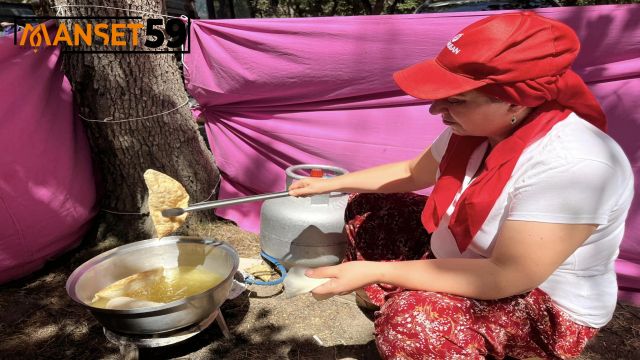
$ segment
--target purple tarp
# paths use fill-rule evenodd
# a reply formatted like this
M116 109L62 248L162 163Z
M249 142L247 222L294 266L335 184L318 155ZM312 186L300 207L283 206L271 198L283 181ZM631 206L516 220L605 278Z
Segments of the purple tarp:
M84 234L95 211L95 188L89 148L84 131L78 119L74 116L71 86L60 70L60 49L55 47L41 48L37 51L13 45L13 35L0 38L0 120L0 283L26 275L39 268L50 258L78 244Z
M316 163L340 166L353 171L374 165L414 157L444 129L439 118L430 116L424 102L403 95L393 82L391 75L395 71L426 58L435 56L452 36L465 26L486 16L491 12L290 19L256 19L192 22L191 53L184 58L188 92L198 100L206 117L209 140L224 180L220 192L220 199L259 193L285 190L285 167L303 163ZM538 9L539 14L563 21L575 29L584 44L573 68L583 77L601 103L609 119L609 132L621 145L632 163L636 177L636 193L640 194L640 111L640 5L635 5L598 6ZM640 303L640 203L638 194L633 202L617 268L622 296ZM235 221L243 228L253 231L259 230L259 204L252 203L219 209L217 214Z

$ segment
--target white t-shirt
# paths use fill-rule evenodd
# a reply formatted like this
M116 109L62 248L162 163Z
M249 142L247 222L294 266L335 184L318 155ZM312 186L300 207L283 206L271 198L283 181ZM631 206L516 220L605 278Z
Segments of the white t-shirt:
M607 135L575 114L571 114L567 119L558 123L543 137L526 148L518 160L511 177L481 228L465 251L461 254L448 227L450 217L461 194L469 185L481 162L487 147L487 142L478 147L470 158L461 190L456 196L431 238L432 250L437 258L485 258L490 256L498 230L505 220L519 220L551 223L582 224L598 224L597 229L556 271L539 286L562 309L577 323L597 328L604 326L612 317L617 300L617 284L614 264L624 232L625 221L633 196L633 173L629 161L618 144ZM431 150L436 160L440 163L452 132L449 127L432 143Z

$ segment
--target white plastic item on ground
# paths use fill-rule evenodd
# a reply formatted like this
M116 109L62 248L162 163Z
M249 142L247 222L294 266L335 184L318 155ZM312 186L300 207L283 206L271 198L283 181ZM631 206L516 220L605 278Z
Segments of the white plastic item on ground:
M288 272L284 282L284 294L286 298L291 298L306 293L310 292L317 287L329 281L331 278L311 278L306 276L305 272L310 268L302 266L293 266ZM313 296L318 300L323 300L328 298L331 296Z

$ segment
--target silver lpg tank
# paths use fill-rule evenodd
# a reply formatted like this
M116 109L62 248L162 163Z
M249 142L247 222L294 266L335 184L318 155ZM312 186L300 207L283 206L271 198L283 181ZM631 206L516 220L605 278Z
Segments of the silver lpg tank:
M344 211L347 204L348 195L341 193L332 193L303 198L290 197L278 198L265 201L261 208L260 242L262 251L281 262L287 269L294 265L316 267L337 264L343 259L346 247L346 236L344 232ZM321 169L325 176L335 176L348 173L348 171L338 167L323 165L304 164L290 167L286 169L286 184L287 190L294 180L301 179L308 176L300 175L303 170L307 173L315 169Z

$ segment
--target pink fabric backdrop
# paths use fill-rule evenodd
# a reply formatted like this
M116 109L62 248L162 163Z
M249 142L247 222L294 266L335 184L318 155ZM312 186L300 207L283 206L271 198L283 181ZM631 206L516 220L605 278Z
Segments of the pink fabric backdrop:
M0 89L0 283L26 275L42 266L46 260L78 244L84 234L95 211L95 188L89 149L85 134L78 119L74 117L71 86L60 70L60 48L42 48L36 52L13 45L13 36L0 37L0 78L2 82Z
M426 103L404 95L393 83L391 73L426 58L435 56L452 36L465 26L486 16L490 12L290 19L257 19L192 22L191 53L184 58L187 89L200 103L207 122L207 134L223 178L219 199L285 189L284 169L291 165L306 163L328 164L356 170L378 164L413 157L428 145L443 129L440 119L428 115ZM574 28L583 42L582 51L573 68L583 77L601 103L609 119L610 133L622 146L633 164L636 179L640 179L640 114L637 110L640 94L640 6L636 5L600 6L539 9L540 14L563 21ZM637 295L640 288L640 200L634 199L617 267L621 288L626 298ZM219 209L219 215L236 221L242 228L259 231L259 204L253 203Z

